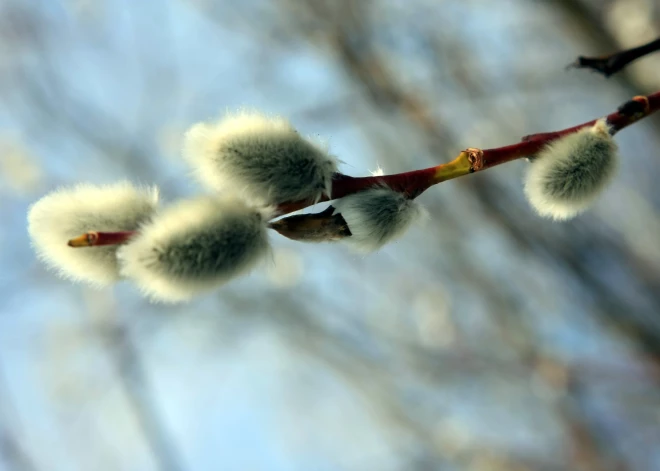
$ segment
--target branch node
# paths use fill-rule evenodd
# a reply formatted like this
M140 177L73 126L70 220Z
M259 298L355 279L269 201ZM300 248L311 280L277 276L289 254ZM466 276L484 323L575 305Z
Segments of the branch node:
M484 154L482 149L476 148L468 148L464 150L467 155L470 166L470 172L476 172L482 169L484 165L484 161L483 156Z
M643 106L643 114L645 115L649 113L650 111L650 105L649 100L647 96L639 95L634 97L633 97L632 101L639 103Z
M632 121L638 120L648 114L651 110L650 104L648 98L645 96L635 96L630 100L620 106L617 110L621 115L628 117Z

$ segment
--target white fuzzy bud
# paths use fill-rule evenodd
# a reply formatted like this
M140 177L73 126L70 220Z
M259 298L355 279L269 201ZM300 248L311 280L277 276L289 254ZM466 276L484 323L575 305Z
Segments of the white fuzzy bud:
M144 293L154 301L171 302L185 301L198 294L216 287L234 277L250 270L269 250L266 224L271 214L251 208L240 200L203 197L181 202L165 210L140 229L140 234L119 249L118 255L122 275L134 281Z
M426 212L418 203L402 194L387 188L375 188L347 196L333 203L336 209L335 213L340 213L346 222L352 235L342 240L350 244L357 250L361 252L367 252L376 250L391 241L399 237L417 220Z
M286 202L304 200L317 202L323 194L330 196L333 173L337 172L337 160L328 154L326 150L302 136L284 118L272 118L256 113L243 112L235 115L230 115L214 123L199 123L190 128L185 135L183 153L187 161L193 166L197 178L204 184L212 189L245 197L261 205L275 205Z
M80 184L73 187L61 188L45 196L31 206L28 213L28 231L38 257L50 267L56 269L62 277L84 282L97 286L106 286L119 279L119 270L116 258L117 246L69 247L67 241L89 231L105 231L110 232L135 230L154 214L158 201L158 191L156 187L137 187L128 182L123 182L102 186L96 186L89 184Z
M525 193L530 203L539 214L557 220L569 219L586 210L612 179L616 172L618 164L617 146L609 132L609 128L605 120L598 120L593 127L588 127L553 141L531 161L525 184Z

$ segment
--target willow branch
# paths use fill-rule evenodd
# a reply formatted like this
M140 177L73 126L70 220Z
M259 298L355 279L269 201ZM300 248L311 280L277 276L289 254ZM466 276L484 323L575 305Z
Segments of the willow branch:
M518 143L498 148L486 149L469 148L463 151L451 162L424 169L389 175L365 177L351 177L340 173L335 176L332 188L332 198L324 197L323 201L339 198L381 185L385 185L396 191L406 193L415 198L433 185L462 176L491 168L498 165L518 159L534 156L548 144L556 139L593 125L600 117L590 121L559 131L526 136ZM612 135L660 109L660 91L648 96L637 96L622 105L614 112L606 116ZM279 205L280 213L284 214L310 206L309 201L301 201Z
M607 56L595 57L591 57L579 56L576 61L568 66L568 68L587 68L600 73L606 77L608 77L618 72L632 62L644 56L660 50L660 37L646 44L633 48L621 51Z
M428 168L390 175L363 177L353 177L338 173L334 175L331 193L331 198L324 196L321 201L329 201L380 186L385 186L415 198L434 185L456 178L488 169L517 159L532 157L551 142L586 127L593 126L601 117L575 126L558 131L529 135L522 138L521 142L502 147L489 149L469 148L463 151L451 162ZM331 211L322 213L325 219L319 215L303 215L297 219L285 218L286 223L272 223L271 227L289 238L296 238L296 228L305 233L297 240L320 241L319 235L334 227L339 231L335 234L339 239L350 234L342 233L342 221L334 218ZM625 103L606 117L612 135L659 110L660 106L660 91L647 96L637 96ZM126 242L135 235L136 231L116 232L103 232L91 231L68 241L71 247L82 247L120 244ZM311 206L313 202L307 201L282 203L278 206L279 214L284 215Z

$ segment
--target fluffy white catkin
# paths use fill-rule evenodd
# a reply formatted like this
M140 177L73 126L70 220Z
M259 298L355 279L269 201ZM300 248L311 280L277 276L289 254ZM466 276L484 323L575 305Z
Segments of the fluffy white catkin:
M328 154L324 148L304 138L283 118L269 117L253 112L242 112L234 115L229 115L214 123L199 123L190 128L185 135L183 153L186 160L193 166L195 174L202 183L214 190L222 191L226 194L238 194L262 205L276 205L284 202L301 200L318 201L323 194L330 195L332 176L337 170L337 160Z
M169 302L185 301L200 293L209 290L250 269L269 251L266 223L270 215L252 208L239 200L203 197L181 202L165 210L140 229L140 234L118 250L118 256L121 266L121 274L135 282L152 301Z
M352 235L344 240L360 252L367 252L376 250L391 241L399 237L417 220L426 213L420 205L402 194L387 188L375 188L344 197L333 203L336 209L335 213L341 213Z
M90 231L127 231L136 230L140 224L149 219L156 209L158 202L158 191L156 187L137 187L126 181L113 184L101 186L83 184L59 189L45 196L31 206L28 212L28 231L37 256L50 267L55 269L63 277L97 286L106 286L120 278L116 255L117 246L80 247L74 248L67 245L68 240Z
M608 126L605 120L599 120L594 125L563 137L551 143L531 161L525 184L525 193L530 203L539 214L557 220L569 219L586 210L612 179L616 172L618 164L617 146L609 132Z

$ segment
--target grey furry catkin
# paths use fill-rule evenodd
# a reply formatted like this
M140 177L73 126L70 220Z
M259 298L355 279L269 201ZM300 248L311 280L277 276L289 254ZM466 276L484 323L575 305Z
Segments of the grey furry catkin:
M50 267L56 269L60 276L96 286L106 286L119 279L119 269L116 258L117 246L105 246L74 248L67 245L68 240L90 231L134 231L155 212L158 202L158 191L156 187L137 187L126 181L118 183L100 186L85 184L61 188L43 197L31 206L28 213L28 232L38 257Z
M618 164L617 146L609 132L609 128L605 120L599 120L592 127L588 127L558 139L551 143L532 160L525 182L525 193L530 203L539 214L557 220L569 219L586 210L614 177Z
M357 250L363 252L375 251L387 243L399 237L417 220L426 213L420 205L402 194L387 188L375 188L347 196L333 203L338 213L344 218L352 235L342 240L350 244Z
M260 205L275 205L286 202L299 201L317 202L324 193L330 196L333 175L337 170L337 160L328 154L324 147L303 137L284 118L273 118L251 112L243 112L223 118L215 123L199 123L190 128L185 135L183 153L187 161L193 166L195 174L201 182L214 190L242 196Z
M250 207L241 200L202 197L193 200L183 201L164 211L140 229L140 234L118 251L122 275L134 281L145 294L155 301L170 302L183 301L219 285L251 269L269 250L266 223L271 214Z

